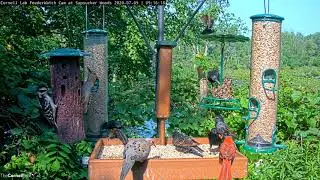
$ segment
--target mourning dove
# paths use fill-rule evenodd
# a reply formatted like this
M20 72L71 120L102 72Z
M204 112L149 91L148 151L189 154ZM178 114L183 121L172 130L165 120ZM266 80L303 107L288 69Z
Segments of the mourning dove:
M133 166L135 162L143 162L148 159L149 154L151 150L151 146L153 145L155 146L153 141L144 139L136 139L132 140L129 140L127 144L126 144L124 148L123 154L124 162L123 160L122 168L120 176L120 180L124 180L130 170Z

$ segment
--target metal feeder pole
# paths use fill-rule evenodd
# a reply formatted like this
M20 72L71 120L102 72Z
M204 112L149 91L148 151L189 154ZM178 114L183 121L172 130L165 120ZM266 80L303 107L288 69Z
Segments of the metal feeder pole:
M158 6L158 41L163 41L164 39L164 5L160 5L162 6ZM157 124L158 132L160 143L161 145L165 145L166 141L165 136L165 120L167 119L165 116L165 118L157 116ZM160 61L160 48L157 48L157 73L156 78L158 82L158 74L159 69L158 69ZM156 90L158 87L158 83L157 81L156 84ZM157 96L157 104L159 103L159 99Z

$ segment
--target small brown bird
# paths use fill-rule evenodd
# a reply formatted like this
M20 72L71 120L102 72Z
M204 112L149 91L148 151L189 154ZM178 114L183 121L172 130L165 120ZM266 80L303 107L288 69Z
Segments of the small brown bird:
M212 29L214 23L214 19L210 17L212 16L207 15L203 15L201 18L201 19L205 26L205 28L202 33L203 34L210 34L214 32Z
M197 146L201 143L199 143L190 137L183 133L178 129L177 128L173 131L172 136L173 140L173 144L176 148L176 150L182 152L187 153L191 153L201 157L203 157L203 154L201 154L205 151L203 150L199 147Z
M96 73L92 71L91 70L89 67L87 67L88 71L88 77L86 81L84 83L82 87L81 94L81 101L83 105L84 109L84 112L86 115L87 111L89 102L91 93L91 89L94 87L95 83L98 79L98 77Z
M237 149L233 141L232 136L226 136L224 139L223 143L221 144L219 152L219 157L221 161L222 159L222 166L218 180L232 180L232 177L231 166L235 158Z
M125 145L123 153L124 162L123 160L122 168L120 176L120 180L124 180L128 173L135 163L136 162L143 162L148 159L149 154L151 150L151 146L153 145L155 146L154 142L150 140L140 139L136 139L132 140L128 140L130 141Z

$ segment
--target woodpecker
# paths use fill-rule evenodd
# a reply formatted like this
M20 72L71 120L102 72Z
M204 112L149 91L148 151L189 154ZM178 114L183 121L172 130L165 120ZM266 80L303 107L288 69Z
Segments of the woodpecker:
M85 81L82 87L81 96L81 101L84 108L84 112L86 115L88 108L89 101L90 99L91 91L95 84L95 83L98 79L97 75L96 73L92 71L87 67L88 71L88 76L87 81Z
M56 114L57 110L57 106L56 103L55 105L53 100L48 94L48 88L46 87L39 87L37 93L38 93L38 97L42 113L45 118L49 123L52 126L57 129Z

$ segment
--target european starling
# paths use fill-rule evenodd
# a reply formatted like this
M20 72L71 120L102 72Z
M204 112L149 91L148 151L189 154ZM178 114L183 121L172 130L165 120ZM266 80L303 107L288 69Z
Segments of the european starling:
M106 122L102 124L100 129L102 135L106 134L108 138L119 138L124 145L127 144L128 140L127 136L122 132L122 126L120 122L115 120L111 120L111 121Z
M200 148L197 146L201 143L199 143L190 137L183 133L178 129L175 129L172 134L173 141L173 145L175 146L178 151L186 153L190 153L203 157L202 153L205 152Z
M207 78L209 82L213 85L213 83L218 82L216 83L220 84L219 80L220 76L219 70L216 69L216 70L209 71L207 74Z
M222 143L224 137L230 135L230 131L228 126L224 121L223 117L221 115L217 115L215 119L215 125L216 127L211 130L208 136L210 145L210 151L216 151L211 149L213 145L218 145L220 148L220 144Z

